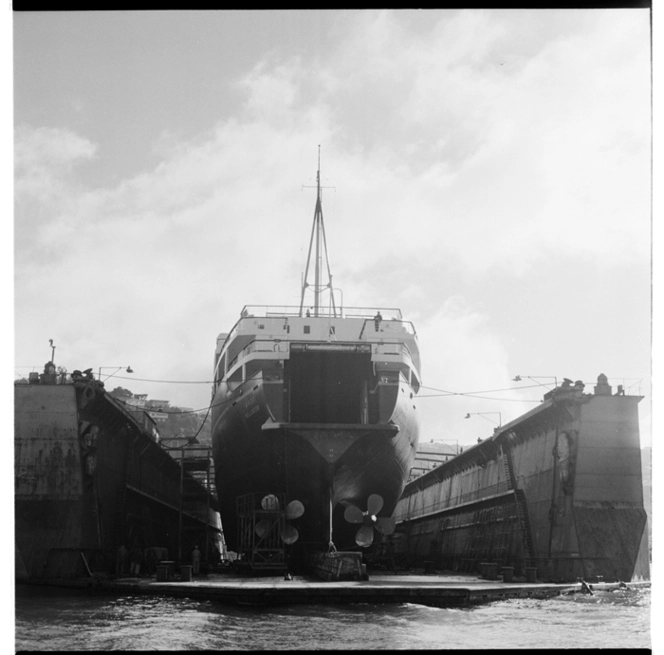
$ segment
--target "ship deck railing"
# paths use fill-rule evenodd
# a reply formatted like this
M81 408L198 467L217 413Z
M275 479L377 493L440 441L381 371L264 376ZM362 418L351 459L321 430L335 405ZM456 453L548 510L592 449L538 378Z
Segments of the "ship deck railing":
M314 320L318 318L329 319L337 318L350 319L364 320L359 336L359 340L367 340L373 334L374 328L377 332L380 325L380 339L385 340L384 333L386 329L390 332L396 331L400 332L404 331L415 338L417 334L413 322L402 319L400 310L396 309L381 315L380 319L376 320L375 314L370 315L359 313L364 312L371 314L371 310L358 308L358 313L351 313L347 310L343 315L338 312L336 314L327 312L316 315L302 316L298 313L293 314L264 312L259 314L249 313L244 313L227 336L224 343L230 343L238 333L239 327L245 320L258 318L275 319L302 318L309 320ZM391 315L392 311L396 315Z
M241 317L263 317L268 318L291 317L306 317L306 311L310 313L309 317L330 318L350 318L373 319L379 312L383 320L403 320L401 310L397 308L369 307L328 307L320 308L314 317L314 308L305 308L301 310L299 306L261 305L246 305L241 312Z

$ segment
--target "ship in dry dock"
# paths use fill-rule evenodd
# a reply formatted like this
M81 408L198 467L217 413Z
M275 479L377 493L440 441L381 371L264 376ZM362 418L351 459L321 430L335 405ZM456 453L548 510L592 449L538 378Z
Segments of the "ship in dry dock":
M650 579L647 519L645 509L638 418L639 395L626 395L620 387L615 394L605 375L600 375L592 393L586 393L584 383L568 380L545 395L542 404L517 419L496 429L493 435L408 483L396 508L397 531L384 546L389 561L400 560L409 565L478 573L489 564L493 570L563 582L578 580L633 581Z
M337 307L328 263L325 283L323 260L327 261L319 166L317 176L317 195L308 258L299 307L246 306L231 331L218 336L214 362L214 380L212 406L212 439L221 514L227 546L249 560L255 568L282 562L285 545L298 562L317 552L367 547L395 529L392 513L406 484L418 442L419 418L416 399L420 384L420 362L415 327L397 309ZM309 267L313 259L314 283L308 283ZM313 293L313 302L307 307L307 294Z

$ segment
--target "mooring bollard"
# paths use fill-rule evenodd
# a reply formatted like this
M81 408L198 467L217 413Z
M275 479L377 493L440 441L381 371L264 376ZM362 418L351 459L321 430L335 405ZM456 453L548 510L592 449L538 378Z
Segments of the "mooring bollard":
M536 583L537 579L537 568L535 567L525 567L526 581L526 582L531 583Z
M503 582L513 582L514 567L506 566L507 567L502 567L502 570Z

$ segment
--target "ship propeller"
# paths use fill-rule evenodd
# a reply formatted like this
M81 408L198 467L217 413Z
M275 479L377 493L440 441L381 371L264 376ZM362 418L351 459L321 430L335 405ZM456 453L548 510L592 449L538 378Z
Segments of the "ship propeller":
M391 517L378 517L377 515L383 507L384 502L382 497L377 494L371 494L368 499L367 504L367 511L363 511L352 505L347 506L344 512L344 517L349 523L362 524L355 536L355 540L358 545L362 547L368 547L373 543L374 537L374 529L384 535L389 535L393 533L395 529L395 520Z
M271 517L262 519L256 524L255 529L256 534L262 539L266 537L273 529L283 516L284 520L282 527L280 531L280 536L283 542L288 545L295 543L299 539L299 534L296 528L286 521L294 520L302 516L305 510L303 505L299 500L294 500L288 503L283 511L280 511L280 507L278 499L274 495L270 494L262 498L261 506L264 510L272 513Z

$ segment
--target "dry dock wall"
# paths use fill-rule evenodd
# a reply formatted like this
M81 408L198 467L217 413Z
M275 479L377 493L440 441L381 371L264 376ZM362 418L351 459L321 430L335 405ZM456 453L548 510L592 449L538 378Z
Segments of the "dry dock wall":
M649 569L647 519L644 504L637 407L638 398L627 396L593 396L593 402L583 406L580 419L580 436L576 460L573 512L581 558L588 562L591 570L595 563L610 562L613 567L613 575L622 580L636 580L649 579Z
M412 565L430 562L438 566L465 571L477 571L482 562L490 561L515 568L516 575L523 575L526 567L536 567L542 579L564 581L601 576L608 580L636 580L649 578L646 520L643 502L637 407L640 397L584 394L572 391L558 394L489 438L412 482L406 488L394 514L400 527L391 547Z
M89 575L91 571L115 572L116 554L120 545L144 549L154 547L166 549L172 559L178 559L180 549L187 557L196 541L205 554L205 546L221 532L218 517L205 492L155 440L130 412L126 411L99 386L94 384L64 384L15 385L15 537L17 574L37 578L76 577Z
M28 575L40 575L56 564L53 560L56 552L64 555L72 549L94 551L102 546L93 520L92 494L86 491L83 480L83 465L79 443L78 421L74 386L44 385L39 391L39 405L35 406L35 395L29 387L18 387L15 396L15 528L16 548ZM74 568L82 574L84 565L79 551L75 553L75 561L81 564Z

